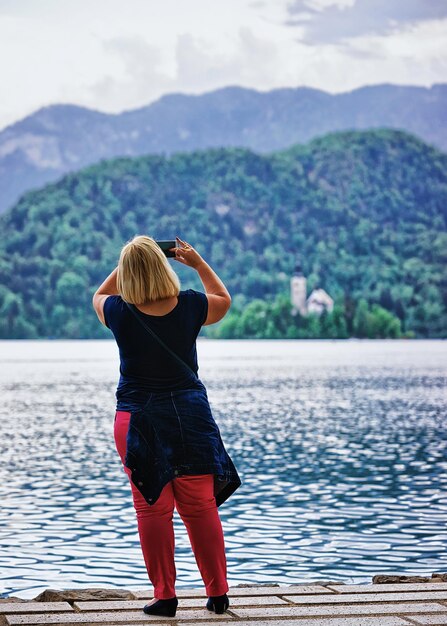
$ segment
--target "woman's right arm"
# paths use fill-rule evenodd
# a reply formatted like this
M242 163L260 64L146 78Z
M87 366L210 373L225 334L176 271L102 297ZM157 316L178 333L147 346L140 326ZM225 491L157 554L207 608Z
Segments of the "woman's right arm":
M117 272L118 268L115 268L109 276L107 277L94 294L92 300L93 306L99 319L102 324L106 326L104 317L104 313L103 309L106 298L110 295L117 295L118 293L117 285L116 280Z
M176 254L175 259L196 269L203 284L208 300L208 312L207 317L203 325L207 325L215 323L224 317L231 305L231 297L223 282L210 266L191 245L177 238L182 245L178 248L175 248Z

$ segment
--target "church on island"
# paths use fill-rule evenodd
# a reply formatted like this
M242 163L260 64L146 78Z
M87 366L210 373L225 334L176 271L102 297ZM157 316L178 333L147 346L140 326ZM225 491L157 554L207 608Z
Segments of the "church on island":
M306 316L310 313L315 313L319 316L325 309L329 312L332 312L334 304L333 300L324 289L318 288L313 290L307 298L307 280L302 272L301 263L298 259L295 266L294 273L290 281L291 295L292 314L295 315L299 312L301 316Z

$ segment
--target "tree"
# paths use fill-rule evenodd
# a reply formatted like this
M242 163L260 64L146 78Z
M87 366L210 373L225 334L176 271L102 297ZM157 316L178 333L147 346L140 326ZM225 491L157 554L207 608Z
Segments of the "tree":
M368 337L369 329L369 320L368 316L369 308L366 299L362 298L358 303L355 310L355 314L353 320L353 336L360 338Z

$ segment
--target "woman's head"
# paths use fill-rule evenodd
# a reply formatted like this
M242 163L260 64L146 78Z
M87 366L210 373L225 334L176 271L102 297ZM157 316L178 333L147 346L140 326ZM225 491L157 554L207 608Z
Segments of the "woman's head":
M136 236L123 246L118 263L117 282L118 291L124 300L133 304L142 304L161 299L178 295L180 288L180 282L177 275L170 265L164 253L153 238L146 236Z

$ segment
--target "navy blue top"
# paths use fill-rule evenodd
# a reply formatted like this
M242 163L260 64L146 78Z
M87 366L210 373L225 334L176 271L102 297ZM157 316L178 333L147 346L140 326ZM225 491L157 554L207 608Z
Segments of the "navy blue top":
M152 505L157 501L165 484L176 477L184 475L214 474L214 494L218 507L241 485L241 480L221 438L220 430L212 414L204 384L161 345L140 322L119 295L107 297L104 303L104 317L118 344L120 357L120 378L117 390L117 411L127 411L131 413L126 442L124 465L131 470L131 481L142 494L148 504ZM136 309L132 309L160 338L169 347L197 373L196 338L208 314L208 301L205 293L189 289L179 293L177 305L167 315L156 316L146 314Z
M118 345L120 358L120 378L116 392L117 410L129 410L145 402L150 392L172 391L182 389L203 388L203 383L177 361L142 325L119 295L108 296L104 303L104 316L106 325L112 332ZM198 368L196 345L196 338L207 316L208 310L207 294L191 289L179 292L177 305L167 314L158 316L146 314L137 309L136 312L167 346L192 368L197 376Z

